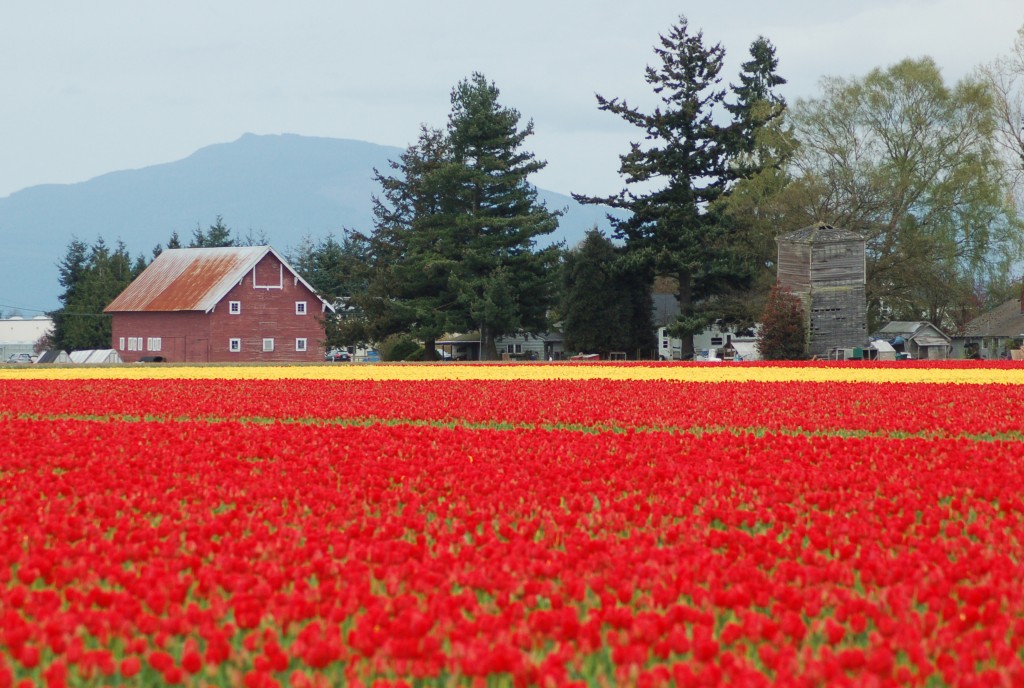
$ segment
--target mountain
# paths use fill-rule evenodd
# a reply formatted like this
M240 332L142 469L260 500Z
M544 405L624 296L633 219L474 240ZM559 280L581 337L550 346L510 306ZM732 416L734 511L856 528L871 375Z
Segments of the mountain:
M151 259L153 247L165 244L175 230L186 245L198 225L205 229L219 216L239 237L265 237L271 245L286 254L308 234L316 240L346 228L367 232L372 228L371 198L380 191L373 179L374 168L387 172L389 160L397 160L404 150L360 141L291 135L245 135L233 142L204 147L183 160L138 169L113 172L77 184L33 186L0 199L0 309L51 310L59 306L58 266L73 236L91 245L101 235L110 246L122 239L132 254ZM607 229L606 208L578 204L569 196L538 189L538 195L550 208L567 210L551 240L573 245L594 225Z

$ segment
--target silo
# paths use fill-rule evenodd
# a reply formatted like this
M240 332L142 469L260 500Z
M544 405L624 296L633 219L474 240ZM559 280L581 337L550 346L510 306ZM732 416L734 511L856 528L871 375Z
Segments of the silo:
M867 325L865 240L862 235L821 223L778 236L778 284L787 287L803 300L808 339L808 353L813 356L827 357L833 348L863 347L868 343Z

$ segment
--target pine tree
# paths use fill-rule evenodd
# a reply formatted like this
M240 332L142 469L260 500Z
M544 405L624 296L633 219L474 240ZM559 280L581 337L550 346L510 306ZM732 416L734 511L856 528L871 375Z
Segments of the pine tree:
M197 224L196 228L193 232L193 238L188 248L232 247L239 245L232 236L231 230L224 224L222 216L217 215L214 223L205 231Z
M787 288L774 285L769 293L764 310L760 318L761 327L757 335L756 346L761 357L766 360L799 360L806 357L807 334L802 300Z
M106 348L111 347L111 318L103 313L103 309L120 294L145 266L145 261L140 257L133 261L123 242L119 241L114 250L110 249L100 236L90 248L76 238L72 240L62 261L59 265L61 285L65 288L60 297L61 308L49 314L54 318L53 345L66 350Z
M481 358L488 361L497 358L495 338L519 331L540 332L548 327L547 314L552 304L555 272L560 256L560 247L536 248L537 239L556 230L559 213L550 211L538 200L536 191L527 178L547 165L522 148L527 138L533 134L532 120L520 127L520 112L499 104L499 89L478 72L458 84L451 94L452 108L447 128L458 183L454 230L456 242L462 246L461 258L452 273L451 284L470 319L480 327Z
M388 335L406 333L424 342L424 355L433 357L436 338L445 332L480 329L482 358L496 359L495 337L522 330L537 332L547 328L547 313L552 303L559 248L536 249L537 238L556 229L558 213L549 212L537 199L536 190L526 179L545 165L521 147L532 131L532 122L520 128L519 113L498 103L498 89L478 73L453 88L451 114L445 131L424 127L416 144L409 147L397 161L391 161L391 174L376 173L382 194L374 199L374 231L368 239L370 272L366 291L352 298L357 313L340 324L339 336L380 341Z
M620 172L628 185L642 185L636 194L628 189L609 197L573 196L581 202L605 204L631 212L626 219L611 218L617 238L625 240L626 252L637 273L673 277L677 280L680 318L674 330L684 340L684 355L692 345L689 335L705 327L715 316L702 306L724 289L741 285L750 279L747 268L735 249L737 238L715 210L715 203L728 193L733 182L758 170L758 164L751 154L757 133L773 115L757 104L771 99L771 88L782 82L774 73L774 51L766 41L756 43L756 56L745 65L735 104L727 103L727 91L720 86L724 49L719 45L706 46L701 32L691 33L686 18L681 18L655 49L661 66L647 68L645 78L663 104L646 114L624 101L597 96L599 109L615 114L642 131L648 144L633 143L629 151L620 157Z

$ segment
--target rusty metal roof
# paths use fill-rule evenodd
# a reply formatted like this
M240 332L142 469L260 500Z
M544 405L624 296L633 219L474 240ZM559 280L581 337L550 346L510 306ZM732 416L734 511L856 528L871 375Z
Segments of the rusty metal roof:
M210 311L261 260L268 254L272 254L311 291L315 292L275 250L268 246L243 247L166 249L103 311L108 313L121 312Z

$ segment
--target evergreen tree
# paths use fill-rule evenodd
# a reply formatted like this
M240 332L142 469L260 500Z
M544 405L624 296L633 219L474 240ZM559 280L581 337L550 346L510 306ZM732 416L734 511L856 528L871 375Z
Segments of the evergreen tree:
M111 347L111 319L102 310L123 291L145 266L145 261L140 257L133 262L124 243L119 241L114 250L110 249L101 236L90 248L74 237L69 245L64 258L59 265L60 281L64 289L60 297L61 308L49 314L54 320L53 345L68 350L107 348Z
M499 89L480 73L460 82L452 92L452 109L448 124L448 135L456 168L458 186L454 228L455 242L463 248L450 282L471 321L480 327L481 359L490 360L498 358L494 338L519 331L541 331L547 328L547 313L552 304L555 271L560 257L560 247L536 248L537 239L556 230L559 213L550 211L538 200L536 191L527 178L547 165L522 148L525 141L533 132L532 120L520 128L520 113L498 103Z
M537 199L536 189L527 182L528 176L545 166L521 147L532 131L532 122L520 127L518 111L499 105L497 88L478 73L452 89L452 109L446 130L423 128L417 143L409 147L398 161L391 161L391 175L376 173L382 196L374 199L374 231L368 239L370 272L366 291L352 298L356 313L341 324L340 337L378 341L391 334L407 333L424 342L424 355L433 357L436 338L446 331L480 330L482 359L496 359L495 337L518 331L541 331L547 327L547 313L551 303L560 248L536 249L537 238L556 229L558 213L549 212Z
M726 103L727 91L720 86L724 50L720 45L706 46L701 32L691 33L686 18L681 18L655 49L661 66L647 68L645 78L663 104L646 114L624 101L597 96L599 108L619 116L644 132L648 145L633 143L629 151L620 157L620 171L629 185L641 185L637 194L627 189L612 197L591 197L573 194L580 202L605 204L630 211L627 219L610 218L618 238L624 239L628 257L638 274L671 276L677 280L680 319L674 331L683 338L685 354L693 352L690 335L706 326L716 316L702 306L725 288L743 286L749 279L745 263L735 249L738 239L714 209L736 180L752 174L761 166L752 154L757 133L774 115L759 104L771 99L770 90L782 80L774 75L774 51L764 38L755 43L753 59L745 64L735 104Z
M756 346L761 357L766 360L799 360L806 357L807 336L803 304L799 297L787 288L775 284L770 291L760 320L761 327L757 335Z
M616 248L597 228L589 231L578 247L567 253L563 270L563 330L566 350L600 354L606 358L611 351L625 351L631 356L651 348L653 334L649 326L652 307L649 285L646 280L637 280L632 272L623 269L624 265Z
M222 216L217 215L214 223L205 231L197 224L196 228L193 232L193 238L188 248L231 247L239 245L232 236L231 230L224 224Z

